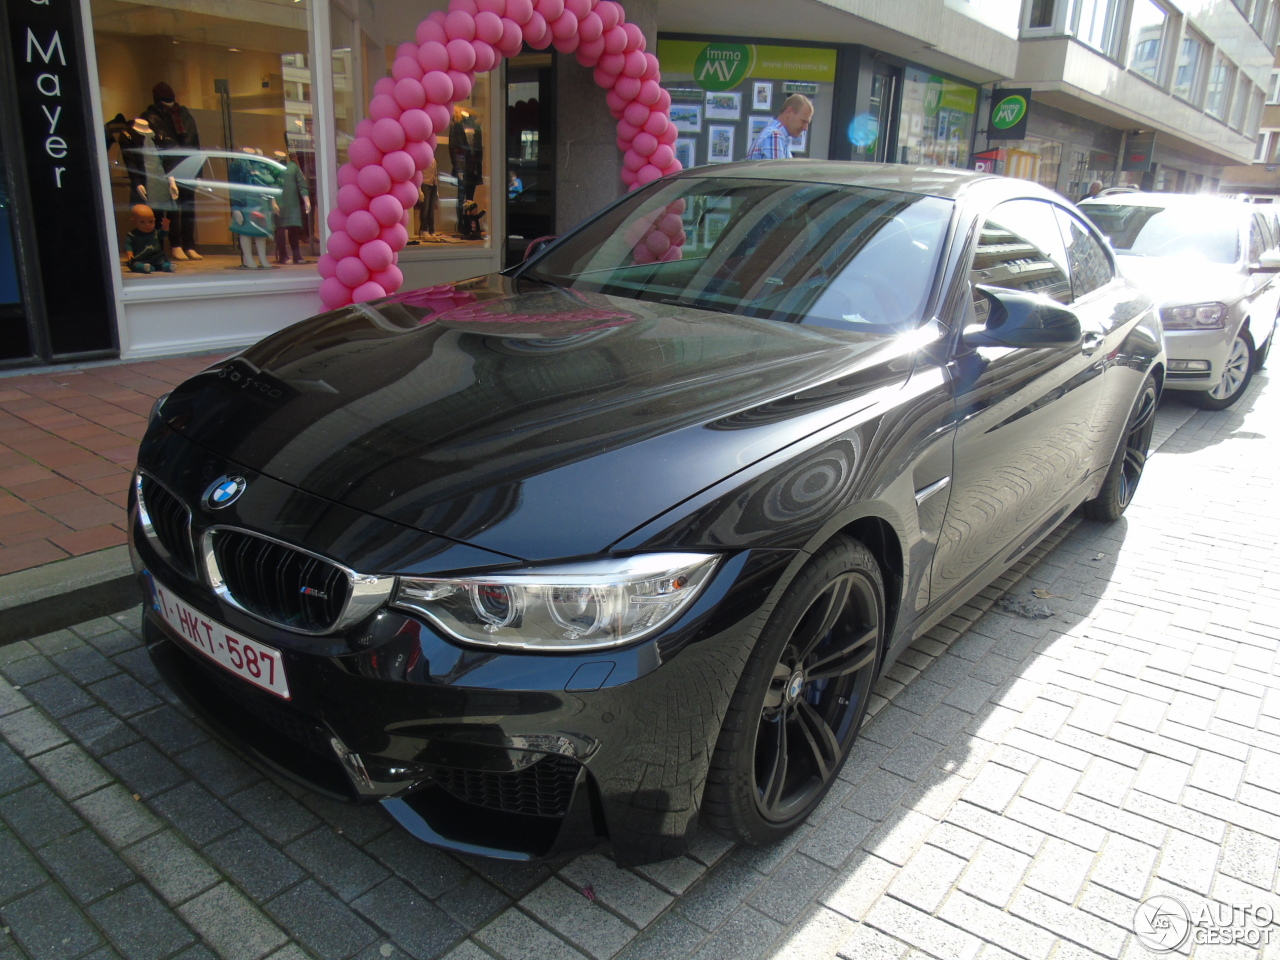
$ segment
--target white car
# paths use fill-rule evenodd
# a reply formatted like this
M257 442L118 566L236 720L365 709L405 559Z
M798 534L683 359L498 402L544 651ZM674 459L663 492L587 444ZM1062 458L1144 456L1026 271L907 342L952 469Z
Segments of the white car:
M1280 301L1280 260L1274 218L1258 206L1227 198L1135 192L1097 197L1078 206L1112 242L1121 272L1140 286L1159 303L1169 361L1166 388L1193 392L1190 398L1207 409L1223 409L1238 401L1254 372L1264 365L1272 342Z

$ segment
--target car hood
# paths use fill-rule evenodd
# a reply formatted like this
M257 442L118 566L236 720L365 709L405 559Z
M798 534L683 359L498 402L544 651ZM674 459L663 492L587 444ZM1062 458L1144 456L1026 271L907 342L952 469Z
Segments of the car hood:
M164 403L161 417L180 435L232 461L310 493L410 527L528 560L590 555L691 495L831 422L870 405L873 392L900 387L910 369L911 339L865 336L539 286L494 276L344 308L295 325L179 386Z
M1137 284L1154 299L1159 306L1213 302L1231 303L1245 295L1249 287L1249 277L1238 264L1215 264L1196 258L1166 257L1147 257L1119 255L1116 260L1123 275Z

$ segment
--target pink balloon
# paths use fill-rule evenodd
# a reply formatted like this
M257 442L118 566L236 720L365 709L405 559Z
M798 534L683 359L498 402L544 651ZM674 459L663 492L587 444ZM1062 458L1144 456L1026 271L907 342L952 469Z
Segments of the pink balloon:
M414 46L414 53L410 55L397 57L393 63L392 70L392 77L397 82L406 78L417 80L421 77L423 70L416 57L418 47Z
M522 26L527 23L534 11L534 5L532 0L507 0L505 18L511 20L518 26Z
M633 148L636 153L644 157L649 157L654 153L658 146L658 141L653 135L646 132L641 132L633 139Z
M408 233L406 228L402 223L398 223L391 226L383 228L378 234L379 238L388 244L394 252L404 248L407 243Z
M676 260L682 257L681 245L673 245L659 259L660 262L667 262Z
M639 78L643 75L648 65L643 52L634 49L625 55L625 62L622 72L624 76Z
M653 80L646 80L641 83L639 91L634 99L650 107L655 106L660 98L661 88L659 84Z
M393 184L389 195L395 198L403 208L407 209L415 205L418 201L418 185L411 181L401 181Z
M621 53L613 54L606 52L600 59L598 68L610 74L621 75L625 67L626 60L625 54Z
M470 74L455 70L451 70L446 74L451 80L453 84L453 98L454 102L466 99L470 96L474 80Z
M613 0L602 0L593 10L601 19L606 31L622 23L625 18L623 8Z
M418 47L417 60L422 69L424 74L433 71L443 71L449 69L450 59L447 47L444 43L429 41Z
M407 136L400 120L385 118L375 122L372 138L373 142L382 152L386 153L402 149Z
M406 111L423 107L426 101L426 95L419 78L404 78L397 82L393 96L399 106ZM400 118L403 122L403 113Z
M655 231L648 234L645 240L645 244L656 257L662 255L671 246L671 242L670 238L660 231Z
M326 223L331 233L344 230L348 215L347 213L338 208L333 208L326 217Z
M353 163L344 163L339 168L337 178L337 182L340 187L357 183L356 182L358 170Z
M649 133L656 137L660 137L670 124L667 114L656 110L653 110L645 121L643 129Z
M524 40L531 45L541 43L545 37L549 37L549 29L546 19L535 9L529 20L521 27Z
M579 35L584 42L594 42L602 37L604 30L602 19L594 12L589 12L580 19L579 30Z
M477 39L472 42L476 57L473 70L477 73L486 73L496 65L500 55L494 46L485 41Z
M332 310L351 304L351 289L342 283L340 279L335 276L322 281L319 292L322 303L327 309Z
M396 265L392 264L384 270L373 273L370 277L370 282L376 283L389 293L396 291L404 284L404 278L402 272Z
M672 163L667 167L662 169L661 172L662 176L667 176L675 174L681 171L683 167L681 163L673 158Z
M615 142L619 150L624 153L631 149L632 143L630 140L626 140L620 137L618 137Z
M423 109L408 109L399 119L407 141L425 141L434 133L434 126L429 115ZM421 84L418 85L421 90Z
M453 83L448 73L440 70L436 70L424 75L422 82L428 102L439 104L446 104L454 101L454 92Z
M566 40L577 37L579 28L579 21L570 13L566 11L563 15L551 23L552 36L558 40Z
M637 78L624 76L620 76L614 88L620 97L629 102L636 100L642 88L642 82Z
M646 157L638 153L633 149L629 149L624 153L623 162L625 168L633 171L637 171L643 167L648 161Z
M565 0L565 10L571 14L580 21L590 13L592 6L591 0Z
M383 159L381 167L389 176L390 181L401 182L411 180L416 170L416 165L411 155L405 151L400 150L387 154ZM387 192L392 188L389 182L383 193Z
M383 77L376 81L373 90L374 96L385 95L390 95L394 88L395 80L389 77Z
M409 155L416 171L424 170L429 164L434 152L430 145L421 141L414 141L406 144L403 152Z
M611 89L606 95L606 102L610 110L616 116L620 116L627 103ZM616 83L617 75L611 75Z
M682 198L678 198L667 205L667 210L671 213L678 215L683 214L687 208L686 200Z
M616 131L618 137L629 141L634 140L635 136L643 129L630 123L624 118L617 123Z
M323 279L328 279L336 275L336 267L337 261L330 254L326 253L321 255L317 262L317 271Z
M385 194L390 190L393 179L382 164L375 164L361 168L358 177L358 189L371 198ZM355 234L349 221L347 232Z
M627 35L627 50L632 51L636 50L643 51L646 49L647 43L645 36L639 26L634 23L624 23L622 26Z
M339 212L348 215L359 210L368 209L369 197L357 184L340 187L337 197ZM362 168L363 169L377 169L377 166Z
M380 228L399 222L403 215L404 209L395 197L389 194L373 197L369 204L369 211L378 222Z
M419 23L415 31L415 39L421 44L435 42L443 44L447 39L443 26L439 21L429 17Z
M662 171L657 167L651 164L647 164L637 172L637 182L643 185L651 182L657 179L662 175Z
M424 108L432 122L434 131L444 134L452 121L452 112L446 102L430 103Z
M660 110L663 114L669 114L669 110L671 105L671 96L668 90L661 89L659 101L655 105L656 109Z
M535 5L535 11L543 16L549 23L558 19L564 13L564 0L536 0Z
M678 138L679 132L676 127L668 122L668 125L664 131L658 135L659 142L668 145L673 145Z
M493 12L485 11L477 14L475 21L475 38L495 45L502 38L504 30L502 18Z
M459 39L470 40L476 37L476 28L474 16L462 10L455 9L446 16L445 25L445 32L449 39Z
M337 261L356 254L360 245L349 236L345 230L335 232L330 235L328 246L328 251Z
M611 92L619 77L615 74L611 74L597 66L593 71L593 81L600 87Z
M371 273L384 270L394 262L394 253L389 245L381 239L374 239L362 245L359 252L359 258L366 266Z
M372 119L366 118L359 121L354 128L354 137L371 137L374 123Z
M506 0L476 0L478 12L492 12L500 18L505 15L507 6Z
M359 168L381 162L382 153L372 140L364 137L359 137L351 142L348 148L348 157L353 166Z
M660 79L660 71L658 59L652 52L644 52L646 66L641 76L646 80L655 80Z
M358 244L362 244L377 237L381 228L375 217L367 210L353 212L349 217L346 232L350 238Z
M577 58L581 66L592 68L597 64L604 51L604 41L598 38L590 41L582 41L579 45L577 52Z
M633 250L632 259L635 264L645 265L654 262L655 257L646 245L642 243ZM638 183L632 187L638 186Z
M629 170L624 166L620 173L620 178L624 184L630 186L635 184L637 175L636 171Z
M658 229L669 237L673 239L679 236L683 231L683 225L681 217L674 213L669 212L663 216L657 225Z
M623 115L626 121L637 127L643 127L650 115L650 109L642 104L632 101L624 110Z
M449 6L450 12L454 10L461 10L474 17L479 11L477 0L452 0Z
M450 41L447 45L449 56L449 69L463 72L473 69L475 65L475 50L470 40L456 39Z
M656 148L649 158L651 163L665 173L675 159L674 151L671 146L664 144L658 144Z
M607 54L616 55L626 53L627 33L621 26L615 26L604 31L602 38L605 42L605 49Z
M525 30L513 20L503 18L503 35L496 45L497 51L504 57L514 57L519 53L526 38ZM543 21L542 27L545 36L545 21ZM527 23L534 23L531 14L531 18Z
M558 52L566 55L575 53L580 42L576 32L565 38L553 38L553 45ZM569 16L567 14L562 19Z
M352 291L352 302L357 303L375 300L385 297L387 295L387 291L376 283L370 281L362 284Z
M349 287L357 287L368 280L369 269L359 256L348 256L337 262L335 273L336 277Z
M403 112L391 94L379 94L371 100L369 107L369 117L375 121L385 118L398 119L399 115ZM394 90L394 83L391 89Z
M395 55L397 59L401 57L415 57L418 45L416 42L404 42L397 46Z

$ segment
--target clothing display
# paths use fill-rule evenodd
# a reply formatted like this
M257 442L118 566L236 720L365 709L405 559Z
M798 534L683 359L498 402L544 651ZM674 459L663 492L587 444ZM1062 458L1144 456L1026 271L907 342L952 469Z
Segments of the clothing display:
M143 112L142 117L150 124L166 173L170 172L189 155L198 151L200 146L197 124L188 108L177 103L173 89L168 83L160 82L153 89L153 102ZM189 249L195 247L195 194L192 187L179 183L178 196L171 216L174 247Z
M131 255L128 262L128 269L133 272L147 274L157 271L173 272L175 266L165 255L164 246L168 231L158 227L148 233L138 229L131 230L125 237L125 248Z
M274 173L268 165L248 158L235 158L228 163L228 181L233 184L243 185L250 188L245 190L232 189L230 203L232 214L230 230L239 235L253 237L272 237L275 228L272 195L259 188L270 188L276 185Z
M458 179L457 208L457 221L460 233L467 235L462 226L467 215L467 202L473 200L476 188L483 182L483 141L480 123L475 116L457 107L454 114L454 120L449 129L449 150L454 176Z
M419 233L428 235L436 233L436 209L438 202L438 168L434 156L429 165L422 173L423 179L420 189L417 210L419 217Z
M283 171L279 171L275 182L281 192L276 200L279 210L275 223L276 262L282 264L286 262L286 242L295 264L305 263L300 247L301 233L309 207L309 197L304 174L295 160L289 159Z

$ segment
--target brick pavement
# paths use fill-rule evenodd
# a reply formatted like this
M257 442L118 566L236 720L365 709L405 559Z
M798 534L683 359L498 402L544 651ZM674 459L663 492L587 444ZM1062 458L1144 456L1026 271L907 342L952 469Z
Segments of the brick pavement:
M878 686L877 711L830 796L796 835L772 849L738 848L704 833L689 856L627 871L596 854L550 865L516 866L447 855L415 843L375 810L336 805L264 775L211 740L157 682L137 638L137 613L94 621L0 649L0 894L0 960L258 960L437 957L453 960L697 960L1022 957L1028 960L1146 956L1130 927L1135 908L1148 895L1170 893L1195 910L1203 903L1280 906L1276 882L1280 843L1280 502L1280 464L1270 432L1280 419L1280 394L1263 377L1235 410L1207 414L1174 403L1161 414L1161 447L1127 518L1114 525L1068 524L1009 593L1049 592L1053 619L1027 620L990 605L998 591L915 645ZM1206 945L1195 956L1267 960L1280 949Z
M129 476L154 399L224 355L219 355L104 364L0 378L0 575L125 543L125 506Z

